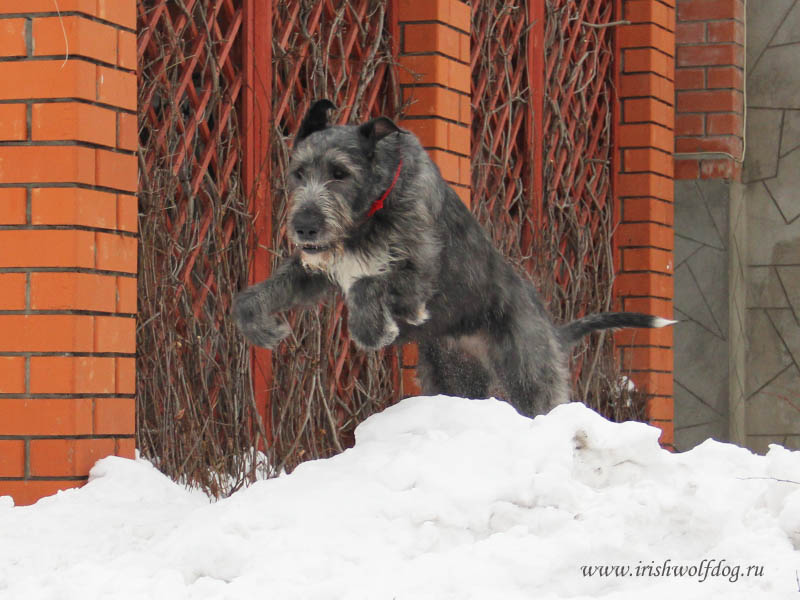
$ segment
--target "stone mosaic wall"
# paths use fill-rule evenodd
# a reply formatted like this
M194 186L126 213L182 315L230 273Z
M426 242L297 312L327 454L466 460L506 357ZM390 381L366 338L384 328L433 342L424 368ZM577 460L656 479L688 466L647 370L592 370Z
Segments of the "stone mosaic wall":
M680 321L675 326L675 433L677 450L686 450L711 437L718 440L728 440L728 383L729 311L728 307L729 215L729 184L719 180L676 180L675 207L675 319Z
M800 70L796 67L800 61L800 0L770 0L769 3L749 2L748 12L746 156L743 177L746 187L748 244L747 249L747 324L749 343L747 358L747 444L758 452L766 451L768 444L774 442L793 448L800 448L800 276Z

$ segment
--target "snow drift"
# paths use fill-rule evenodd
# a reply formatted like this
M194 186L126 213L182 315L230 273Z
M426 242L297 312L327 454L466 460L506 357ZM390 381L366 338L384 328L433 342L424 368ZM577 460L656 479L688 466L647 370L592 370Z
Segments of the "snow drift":
M355 447L334 458L305 463L288 476L258 483L214 504L203 495L174 484L146 462L109 458L97 462L86 487L57 494L30 507L14 507L9 498L0 499L0 598L38 599L143 598L239 598L390 600L601 598L798 598L796 575L800 565L800 453L773 446L765 458L735 446L709 441L688 453L671 454L658 447L658 430L640 423L612 424L580 404L567 404L533 420L521 417L506 403L443 397L419 397L406 400L367 420L357 431Z

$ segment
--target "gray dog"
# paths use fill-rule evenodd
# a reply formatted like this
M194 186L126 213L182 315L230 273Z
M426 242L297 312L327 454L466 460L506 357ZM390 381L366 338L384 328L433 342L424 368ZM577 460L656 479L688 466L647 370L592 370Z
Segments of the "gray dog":
M593 330L626 327L663 327L673 321L636 313L605 313L586 317L560 327L554 326L531 283L520 276L494 247L481 227L443 178L415 136L383 116L357 126L330 126L327 114L334 106L328 99L313 103L297 134L290 165L289 180L291 202L288 220L290 240L298 247L296 253L280 265L270 278L243 291L234 298L233 315L239 327L253 344L273 348L290 332L276 314L296 306L316 304L334 284L342 292L349 312L349 333L357 345L368 350L409 341L419 342L418 373L424 394L443 394L473 398L496 397L505 399L521 413L532 417L568 400L568 351L572 344Z

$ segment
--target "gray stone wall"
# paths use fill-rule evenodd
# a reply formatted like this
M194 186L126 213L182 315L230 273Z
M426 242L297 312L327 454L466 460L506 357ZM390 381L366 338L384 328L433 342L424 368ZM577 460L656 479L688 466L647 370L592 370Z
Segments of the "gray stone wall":
M718 440L728 440L729 417L728 360L729 333L728 278L729 244L729 184L716 180L675 181L675 289L674 314L679 323L675 325L674 351L675 442L677 450L686 450L711 437Z
M733 183L730 188L729 215L728 293L729 319L728 375L729 405L728 440L746 446L747 392L746 386L747 376L747 346L746 292L747 260L747 215L744 186L738 183Z
M800 448L800 277L800 67L800 0L771 0L767 2L749 2L747 17L747 98L746 155L743 175L747 216L747 328L749 344L746 359L746 422L747 446L759 452L765 452L769 443L778 443L794 449Z

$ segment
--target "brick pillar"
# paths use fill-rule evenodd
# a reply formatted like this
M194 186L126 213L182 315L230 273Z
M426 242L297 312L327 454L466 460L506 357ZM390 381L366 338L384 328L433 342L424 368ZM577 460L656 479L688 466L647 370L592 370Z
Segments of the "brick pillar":
M747 258L745 188L741 185L744 148L745 5L743 0L681 0L677 6L676 42L677 46L676 74L675 173L678 255L686 257L676 268L677 296L675 306L681 310L682 322L676 333L676 347L680 349L680 360L688 363L676 373L679 447L686 450L708 436L745 445L746 441L747 317L747 294L745 279ZM688 367L694 355L713 355L716 360L698 372ZM719 266L718 259L727 254L728 272L718 272L712 280L696 275ZM712 224L702 220L712 209L720 221ZM712 315L713 324L708 327L707 315ZM693 302L699 295L703 304ZM727 213L727 230L723 216ZM766 10L778 10L770 5Z
M53 0L4 0L0 5L0 141L0 396L0 495L11 495L17 504L29 504L58 490L83 484L94 461L110 454L134 457L137 222L136 9L135 0L59 0L57 9Z
M470 50L471 14L469 5L457 0L441 0L437 2L420 2L416 0L399 0L397 7L397 18L399 34L399 77L403 93L403 102L410 102L400 126L416 134L439 168L444 178L454 189L465 204L470 205L471 172L470 167L471 83ZM405 395L412 395L420 391L413 377L418 359L414 345L403 348L403 378Z
M622 0L622 17L632 23L617 29L617 49L620 67L618 86L621 111L617 134L618 166L616 193L621 223L615 235L618 265L615 293L623 310L649 313L668 318L672 318L673 280L673 146L674 100L675 0ZM623 370L630 372L637 389L647 394L647 416L649 421L662 429L661 444L671 447L674 440L672 328L621 331L614 336L621 350Z
M742 0L683 0L678 5L678 20L676 33L677 53L677 67L675 75L677 110L675 126L676 179L740 179L743 136L744 8Z

